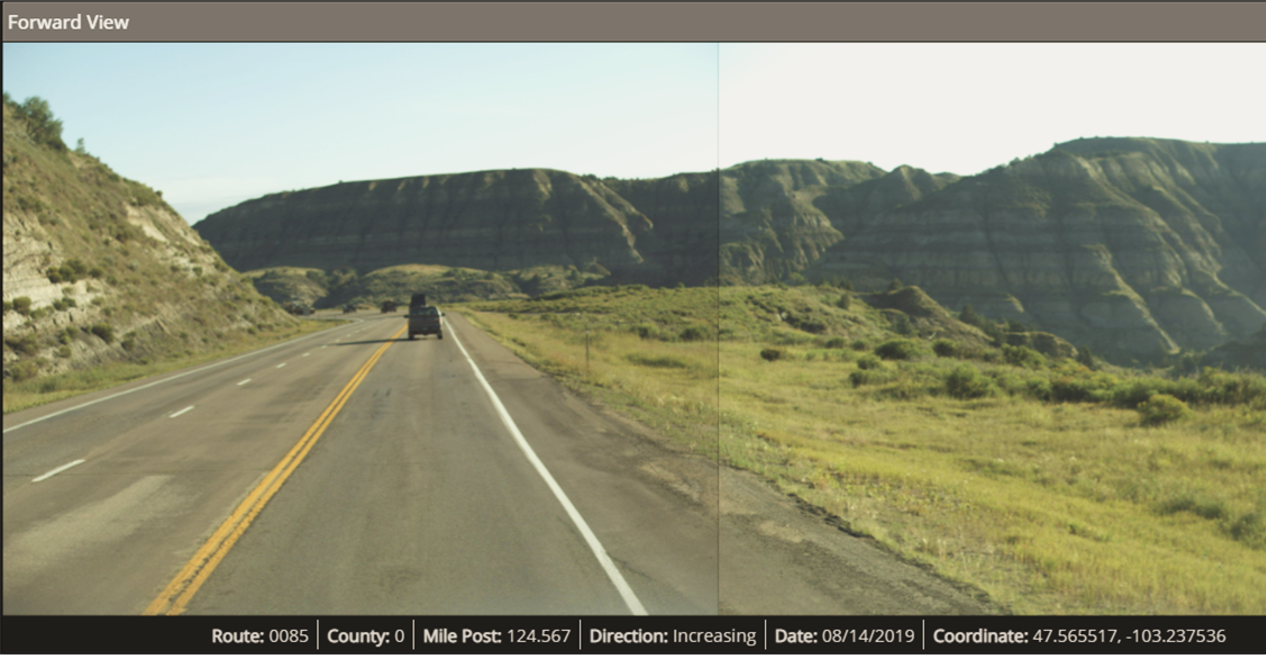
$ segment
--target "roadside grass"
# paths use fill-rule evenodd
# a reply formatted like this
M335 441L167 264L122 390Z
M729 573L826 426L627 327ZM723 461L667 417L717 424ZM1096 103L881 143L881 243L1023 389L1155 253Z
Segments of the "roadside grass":
M129 381L150 377L244 353L276 343L333 327L343 321L318 321L306 320L297 322L297 327L290 329L259 331L255 334L235 333L214 349L194 354L178 352L158 361L144 362L117 362L80 370L49 375L19 382L6 381L3 399L3 410L5 414L112 387Z
M467 306L464 316L532 365L574 389L593 395L604 403L644 423L669 438L671 447L714 458L717 450L717 352L713 341L661 341L641 338L628 323L598 317L548 313L532 314L481 312ZM589 357L585 357L587 336Z
M1009 611L1026 614L1260 614L1266 611L1266 378L1208 370L1198 378L1174 378L1128 370L1092 371L1066 360L1045 362L1020 351L985 362L937 356L929 344L887 345L903 338L881 330L874 311L856 302L843 314L811 305L817 290L762 288L673 290L627 289L564 294L548 300L472 304L467 316L540 369L665 433L678 445L762 475L790 493L837 516L853 532L869 535L902 557L928 564L943 576L977 587ZM794 329L770 315L801 301L824 329L801 318L815 333ZM685 341L673 336L695 325L716 328L721 340ZM585 358L585 329L589 330L589 363ZM705 315L719 310L720 325Z
M901 555L932 564L943 575L975 585L1012 611L1029 614L1090 613L1261 613L1266 607L1266 551L1259 532L1265 506L1266 451L1260 413L1241 406L1201 408L1188 422L1155 428L1143 427L1136 411L1097 404L1046 403L1012 395L969 400L931 394L905 400L847 382L856 365L801 357L792 364L762 361L754 344L722 344L721 461L758 471L790 492L841 517L852 530L871 535Z

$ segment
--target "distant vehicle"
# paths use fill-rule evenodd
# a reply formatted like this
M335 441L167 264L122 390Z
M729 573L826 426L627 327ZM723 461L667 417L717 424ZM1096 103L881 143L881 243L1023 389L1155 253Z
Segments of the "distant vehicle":
M397 311L397 305L396 301L392 300L388 300L383 302L381 306L381 313L393 313Z
M436 307L427 305L426 294L414 293L411 300L409 314L406 318L408 322L408 339L413 340L416 335L436 334L438 339L443 339L442 324L442 318L444 314Z
M343 307L343 313L346 314L350 313L354 313L358 310L355 305L349 303Z

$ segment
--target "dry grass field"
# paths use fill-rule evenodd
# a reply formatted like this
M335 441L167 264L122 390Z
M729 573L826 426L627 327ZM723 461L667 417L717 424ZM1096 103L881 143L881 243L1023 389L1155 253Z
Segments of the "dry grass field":
M624 287L548 294L536 299L477 304L458 309L531 362L573 387L660 430L681 447L760 474L784 490L838 517L855 532L871 535L898 555L927 563L943 576L978 587L1010 611L1025 614L1266 614L1266 377L1209 370L1192 378L1084 364L1011 349L976 349L972 359L935 354L954 352L917 333L896 334L890 317L860 301L838 303L839 290L810 287L653 289Z

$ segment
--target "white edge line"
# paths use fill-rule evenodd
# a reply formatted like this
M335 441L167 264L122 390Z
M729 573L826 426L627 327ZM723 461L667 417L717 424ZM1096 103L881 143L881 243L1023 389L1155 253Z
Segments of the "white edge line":
M529 461L542 477L579 530L601 565L627 605L634 615L647 615L647 612L631 588L622 576L592 531L561 488L535 453L522 434L504 406L471 357L453 331L450 323L446 322L450 335L468 361L481 385L488 395L502 420Z
M39 477L33 479L32 482L40 482L68 469L83 463L87 460L80 459L55 469Z
M195 406L189 406L169 416L169 418L175 418L193 409Z
M251 377L246 379L241 381L242 382L237 383L237 386L241 386L252 381Z
M1 433L5 433L67 413L167 382L229 363L236 360L257 355L267 351L323 334L323 330L300 338L284 342L203 367L168 377L137 387L50 414L13 426L4 428Z
M276 366L277 369L279 369L285 366L287 364L284 362Z

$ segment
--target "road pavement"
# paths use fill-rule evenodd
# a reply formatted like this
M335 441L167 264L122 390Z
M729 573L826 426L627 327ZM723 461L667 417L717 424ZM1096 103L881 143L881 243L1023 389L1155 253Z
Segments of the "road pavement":
M532 368L453 311L447 314L445 338L405 339L399 314L361 316L347 324L239 357L4 416L4 614L422 615L547 614L950 614L994 611L973 595L836 528L829 520L783 496L755 477L667 447L654 432L587 402Z

